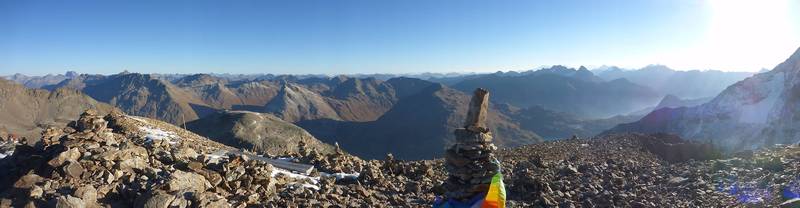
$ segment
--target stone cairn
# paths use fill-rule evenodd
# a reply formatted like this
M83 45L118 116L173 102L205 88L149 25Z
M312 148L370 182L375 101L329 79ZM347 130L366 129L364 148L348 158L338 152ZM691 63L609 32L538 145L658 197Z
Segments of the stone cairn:
M486 194L489 188L492 177L500 171L499 163L492 152L497 149L492 143L492 135L486 124L486 120L488 108L488 100L489 92L481 88L477 88L471 100L464 128L456 129L454 133L456 140L455 144L451 146L446 150L445 159L445 167L448 173L448 178L443 185L446 200L453 199L459 201L467 201L479 195Z

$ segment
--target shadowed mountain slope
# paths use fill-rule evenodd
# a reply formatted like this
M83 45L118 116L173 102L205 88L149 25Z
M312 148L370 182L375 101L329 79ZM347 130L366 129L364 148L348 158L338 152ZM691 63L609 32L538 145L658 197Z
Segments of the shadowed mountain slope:
M546 140L551 140L571 138L574 135L582 138L586 138L594 136L618 124L630 122L638 120L641 116L634 115L622 116L616 116L608 118L596 119L587 119L569 113L553 111L539 106L534 106L526 108L519 108L506 104L499 104L497 108L499 111L506 115L513 121L519 124L520 128L535 132Z
M402 159L418 159L438 157L444 153L444 147L454 139L452 135L453 130L462 126L466 115L466 109L469 98L466 94L439 84L434 84L423 89L414 95L408 96L402 99L390 110L376 121L368 122L345 122L326 119L300 122L297 124L308 130L318 138L329 143L338 142L342 147L355 155L365 158L382 158L389 152ZM489 126L495 134L495 143L501 146L515 146L543 141L540 137L534 133L520 128L517 124L510 121L508 117L493 109L489 116Z
M487 75L463 81L453 86L455 88L465 92L480 87L486 88L492 92L494 101L498 103L507 103L524 108L537 105L560 112L567 112L589 118L602 118L631 112L635 109L639 109L656 104L660 97L658 93L646 87L640 86L624 80L615 80L607 82L594 80L585 73L592 74L588 70L560 69L553 68L530 72L517 76L507 76L495 74Z

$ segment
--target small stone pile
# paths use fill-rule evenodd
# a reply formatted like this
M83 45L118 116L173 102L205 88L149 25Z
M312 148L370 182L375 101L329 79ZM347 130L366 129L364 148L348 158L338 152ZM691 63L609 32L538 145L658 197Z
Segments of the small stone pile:
M499 162L492 153L497 149L492 143L492 134L488 129L485 122L488 108L488 91L481 89L477 89L471 101L465 127L460 129L455 130L456 143L448 148L445 155L445 167L450 177L444 182L443 187L446 191L445 196L446 199L454 199L460 201L466 201L472 199L476 196L487 192L493 176L500 171Z

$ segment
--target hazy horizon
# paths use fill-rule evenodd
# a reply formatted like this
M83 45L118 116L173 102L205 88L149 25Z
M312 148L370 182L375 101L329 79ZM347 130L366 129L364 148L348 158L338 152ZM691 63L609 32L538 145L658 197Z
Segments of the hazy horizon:
M215 74L222 75L226 74L231 75L265 75L270 74L278 76L283 75L313 76L364 75L396 75L400 76L407 75L422 75L427 74L450 75L488 74L493 73L500 72L504 73L534 71L544 69L556 66L557 65L549 65L547 66L541 66L529 69L515 70L478 71L462 71L440 72L413 72L393 73L385 72L363 73L337 73L333 72L319 73L284 73L262 72L245 73L217 72L196 72L174 73L152 72L146 72L126 70L116 71L111 71L107 73L88 73L77 70L68 70L60 72L56 72L43 74L32 74L21 72L16 72L5 74L0 74L0 76L12 76L18 74L29 76L65 75L68 72L75 72L78 74L84 74L103 75L105 76L124 73L157 74L162 75L182 75L205 74ZM639 70L651 66L665 66L675 71L716 71L736 73L758 73L761 71L728 71L713 69L687 69L685 70L672 68L665 65L652 64L639 68L624 68L616 66L609 66L605 65L601 66L585 66L581 65L577 66L564 66L568 68L577 69L582 66L593 72L603 71L608 68L615 67L628 71ZM770 69L764 68L764 70L772 70Z
M436 73L489 73L497 71L523 71L554 65L598 67L606 65L637 69L652 64L664 65L677 70L712 70L757 72L763 69L772 69L800 46L800 2L788 0L760 1L721 0L639 1L622 0L607 2L569 0L565 1L516 1L487 3L479 1L296 1L287 2L241 1L235 3L211 1L147 1L125 2L90 1L0 1L0 25L4 25L0 38L0 76L20 73L28 75L61 74L69 70L91 74L114 74L126 70L140 73L181 74L204 73L255 74L409 74L429 72Z

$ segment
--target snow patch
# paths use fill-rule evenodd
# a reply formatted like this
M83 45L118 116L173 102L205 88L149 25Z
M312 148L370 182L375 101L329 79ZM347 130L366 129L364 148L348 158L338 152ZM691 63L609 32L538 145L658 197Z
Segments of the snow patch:
M180 138L173 132L165 131L160 129L148 127L146 126L141 126L140 129L141 131L145 132L145 136L146 142L152 142L155 140L165 140L170 144L176 144L178 143L174 140L179 140Z
M294 173L290 171L278 168L274 168L271 174L271 177L276 177L279 175L283 175L290 178L306 181L311 182L309 183L303 183L302 186L306 188L310 188L315 190L319 190L320 188L315 184L318 184L320 178L318 177L307 176L305 175Z
M292 171L280 168L273 167L270 177L276 178L280 175L297 180L299 182L293 182L289 184L298 187L302 187L315 190L320 190L319 183L320 177L316 177L310 176L304 174L296 173ZM320 175L327 177L336 177L337 180L345 178L357 178L359 174L357 173L354 174L340 173L331 174L327 173L320 173ZM228 158L227 154L229 154L229 152L222 150L206 155L212 159ZM291 162L296 158L286 157L281 157L279 158L275 158L275 160L286 161ZM260 160L260 158L251 158L253 159ZM264 157L260 155L256 155L259 157Z
M337 179L335 180L349 179L353 179L353 180L357 179L360 175L360 173L335 173L331 174L322 172L324 173L320 173L322 176L327 177L334 177Z
M302 174L294 173L290 171L278 168L274 168L271 174L271 177L275 177L280 174L291 178L298 179L307 179L311 181L315 184L319 181L319 177L315 177L307 176Z
M739 122L746 123L754 123L763 124L767 123L767 119L769 114L779 100L784 87L784 79L783 72L772 76L770 80L763 84L760 90L766 91L766 97L754 104L746 105L741 106L741 113L739 118Z

